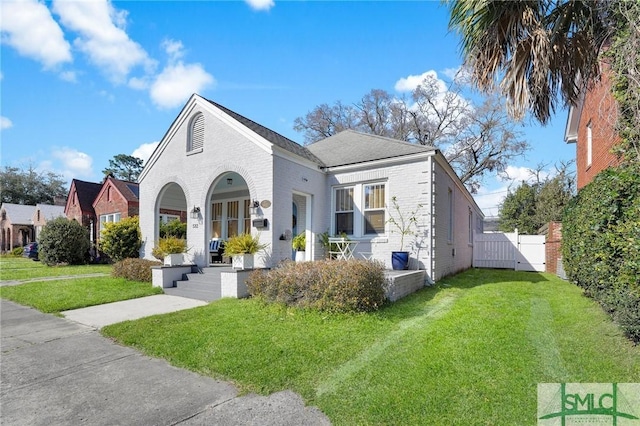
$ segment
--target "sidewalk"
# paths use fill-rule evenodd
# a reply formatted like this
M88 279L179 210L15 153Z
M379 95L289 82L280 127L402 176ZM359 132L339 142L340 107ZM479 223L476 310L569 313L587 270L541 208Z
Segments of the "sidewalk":
M266 397L254 395L237 396L237 390L232 384L215 380L171 366L163 360L147 357L132 349L118 345L103 337L93 328L47 314L0 299L0 315L2 363L0 373L0 420L2 424L21 425L62 425L71 424L112 425L329 425L329 421L317 408L304 406L302 399L291 391L280 392Z
M133 320L153 315L168 313L197 307L206 305L207 302L175 296L160 294L122 301L61 312L64 317L78 323L98 329L108 325L128 320Z

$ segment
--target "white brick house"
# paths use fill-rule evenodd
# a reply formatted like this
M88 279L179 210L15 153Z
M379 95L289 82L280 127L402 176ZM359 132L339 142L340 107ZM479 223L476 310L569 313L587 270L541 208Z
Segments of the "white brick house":
M200 267L209 264L209 240L214 237L225 239L238 232L260 233L261 241L269 244L265 254L255 261L259 264L271 266L292 256L290 236L306 231L307 238L306 259L321 259L324 255L318 235L327 231L333 236L345 231L351 240L358 241L356 252L368 252L391 268L391 252L400 249L400 237L388 222L392 196L407 215L418 208L418 225L412 235L405 237L405 250L411 252L410 269L424 269L432 281L472 266L473 232L482 232L483 214L441 153L436 148L411 144L387 138L347 131L304 147L220 105L194 94L175 120L146 164L140 176L140 224L143 240L141 256L148 259L158 238L161 209L187 212L187 243L191 260Z

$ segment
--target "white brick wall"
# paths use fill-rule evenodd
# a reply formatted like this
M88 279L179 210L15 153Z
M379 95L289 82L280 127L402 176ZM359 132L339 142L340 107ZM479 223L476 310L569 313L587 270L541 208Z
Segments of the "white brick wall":
M298 233L305 229L304 217L310 215L312 252L307 254L307 259L320 259L324 255L317 235L328 230L332 234L332 186L371 182L386 182L387 207L391 207L391 197L395 196L406 217L418 208L418 225L412 234L404 237L404 249L411 252L410 269L426 269L429 280L434 280L471 266L472 248L468 241L468 212L470 207L474 214L473 223L480 212L454 175L441 154L435 152L408 163L392 162L382 163L372 169L350 167L325 173L314 164L272 145L201 98L193 96L176 119L142 173L140 183L140 223L143 241L141 256L149 259L158 234L157 214L162 190L171 183L179 185L185 193L187 211L198 205L201 209L200 220L187 219L187 240L191 260L202 267L208 264L209 219L211 215L210 200L213 189L221 177L228 172L239 173L247 183L251 200L269 200L272 206L259 209L260 215L268 220L269 226L260 233L262 242L270 244L265 255L256 257L256 266L271 266L291 257L291 240L282 241L279 237L292 229L292 200L306 200L298 204L299 210ZM359 238L358 252L372 252L375 259L382 261L391 269L391 251L400 250L400 236L388 222L383 236ZM188 121L197 111L205 114L205 136L203 152L186 155ZM453 190L455 211L454 240L447 241L448 212L447 189Z

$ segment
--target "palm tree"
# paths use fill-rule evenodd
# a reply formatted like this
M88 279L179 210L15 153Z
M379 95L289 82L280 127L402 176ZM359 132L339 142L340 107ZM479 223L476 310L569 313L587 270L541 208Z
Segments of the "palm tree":
M449 4L451 13L449 27L462 35L461 44L466 64L470 69L472 81L483 91L492 91L500 77L499 87L508 100L508 109L511 115L520 120L528 108L542 124L548 122L560 98L565 106L576 102L584 88L599 76L598 56L612 28L608 21L607 1L554 0L501 1L497 0L450 0Z

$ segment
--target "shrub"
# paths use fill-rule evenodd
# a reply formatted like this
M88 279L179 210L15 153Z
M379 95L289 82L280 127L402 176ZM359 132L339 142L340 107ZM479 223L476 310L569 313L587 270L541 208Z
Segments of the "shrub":
M181 238L175 237L167 237L163 238L160 238L157 245L152 249L152 254L156 259L164 260L165 255L171 254L184 253L188 251L186 240Z
M255 271L246 282L251 295L269 302L282 303L290 306L336 312L364 312L376 310L384 304L387 282L384 275L384 265L379 262L371 262L359 260L325 261L296 263L287 261L271 271Z
M169 222L161 223L159 227L159 234L160 238L171 237L175 237L183 239L187 238L186 237L186 230L187 224L176 219Z
M118 261L127 258L138 258L141 245L141 236L139 226L139 220L137 216L133 216L114 223L107 223L105 229L101 232L100 241L100 249L112 259Z
M259 235L252 236L251 234L243 233L230 238L225 242L224 251L224 255L230 256L244 254L255 254L267 247L268 244L261 244Z
M640 163L604 170L574 198L565 212L563 220L563 262L569 278L585 290L585 294L597 300L603 307L620 325L627 335L635 342L640 342L640 246Z
M152 282L152 271L150 267L160 265L162 264L160 262L136 258L128 258L117 262L114 264L111 275L114 277L123 278L133 281L148 282Z
M24 252L24 248L22 247L16 247L11 251L11 255L18 257L22 256Z
M64 263L71 264L84 264L87 257L90 244L88 231L80 224L74 220L70 220L61 217L47 222L40 233L39 240L39 259L44 263L50 266Z

